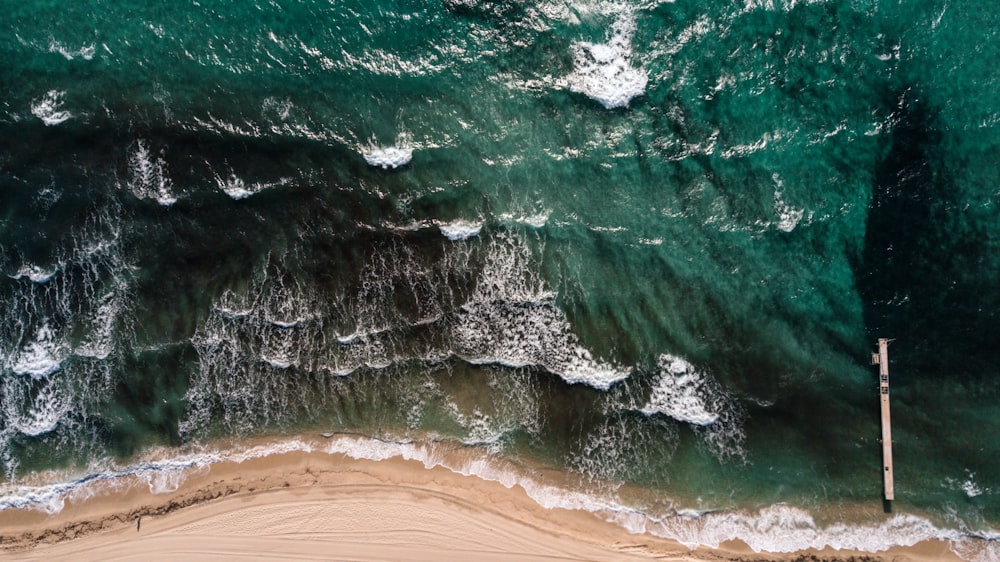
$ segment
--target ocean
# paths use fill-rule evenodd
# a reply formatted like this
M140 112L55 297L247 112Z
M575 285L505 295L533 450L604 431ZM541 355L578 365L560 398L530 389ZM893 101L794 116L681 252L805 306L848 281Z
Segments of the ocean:
M265 438L294 449L298 434L334 433L331 450L368 458L401 455L523 485L542 504L601 510L630 529L709 546L733 538L773 553L823 545L873 551L939 537L967 560L1000 560L1000 37L1000 13L990 3L943 0L538 1L208 0L145 4L98 0L70 2L4 2L0 47L0 506L58 510L75 491L137 473L174 486L178 471L242 453L237 444ZM883 512L878 377L870 358L880 337L889 338L896 502ZM473 456L475 469L446 464L439 449ZM536 469L560 475L557 488L531 484Z

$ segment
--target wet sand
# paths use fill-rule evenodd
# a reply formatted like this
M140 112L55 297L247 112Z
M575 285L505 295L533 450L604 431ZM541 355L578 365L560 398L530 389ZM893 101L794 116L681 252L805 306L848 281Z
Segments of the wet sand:
M98 559L102 560L233 559L363 560L631 560L655 559L681 561L722 560L852 560L856 562L872 560L958 561L945 543L928 543L878 554L827 551L772 555L755 553L737 542L718 549L690 549L678 543L646 535L636 535L589 512L541 507L519 487L507 488L498 483L456 473L442 467L427 469L421 463L397 458L380 461L359 460L343 455L314 452L289 452L240 462L221 461L190 476L174 493L152 494L144 485L71 503L55 516L28 510L0 511L0 555L20 560Z

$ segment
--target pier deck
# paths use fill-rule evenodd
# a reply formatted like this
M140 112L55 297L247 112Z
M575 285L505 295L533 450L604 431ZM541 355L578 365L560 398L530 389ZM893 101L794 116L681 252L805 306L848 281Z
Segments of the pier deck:
M878 355L873 355L873 363L879 364L879 383L881 410L881 418L883 462L884 497L886 501L894 501L894 490L890 412L888 370L888 346L889 340L881 337L878 341L879 347Z

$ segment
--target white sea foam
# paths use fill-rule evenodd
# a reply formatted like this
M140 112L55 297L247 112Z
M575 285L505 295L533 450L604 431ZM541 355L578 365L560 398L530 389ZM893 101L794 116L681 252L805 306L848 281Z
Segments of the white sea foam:
M342 454L355 459L379 461L395 458L417 461L427 469L442 467L456 473L498 483L507 488L519 486L537 503L547 509L561 508L598 512L621 509L615 502L591 495L560 488L543 483L499 462L495 456L489 454L453 456L454 448L445 444L427 443L399 442L343 436L335 436L322 450L330 454Z
M17 354L11 367L12 372L21 375L28 375L34 378L40 378L48 376L58 371L67 354L67 345L59 339L48 323L43 323L38 329L33 340L29 341Z
M489 405L477 400L472 406L461 406L452 395L443 395L447 415L467 432L459 439L463 445L473 445L482 447L491 454L499 453L503 450L507 436L519 430L537 436L542 427L541 408L537 394L528 374L515 374L493 371L486 374L491 389ZM443 391L434 383L422 389L418 406L422 407L427 398L440 399ZM409 417L419 422L422 411L412 411ZM419 423L413 423L410 427L419 427Z
M96 52L96 48L94 44L86 45L77 49L73 49L62 44L54 39L51 39L48 49L50 53L60 53L66 60L73 60L77 58L81 58L85 60L91 60L94 56Z
M166 163L162 155L158 156L152 153L145 141L140 139L136 143L135 147L129 158L129 186L136 197L156 200L160 205L169 206L176 202L178 198L174 194Z
M635 533L646 533L675 540L691 548L702 546L717 548L726 541L735 540L743 541L756 552L784 553L808 549L820 550L827 548L868 552L880 552L895 546L911 546L920 542L934 539L961 540L961 533L938 528L926 519L910 514L898 514L881 523L855 524L838 523L820 527L809 512L799 508L783 505L772 505L756 511L714 512L697 517L670 517L654 519L640 513L617 513L608 518Z
M215 176L216 183L221 190L234 200L244 199L267 189L289 183L292 178L283 178L274 182L260 182L248 183L243 179L234 173L230 173L227 177Z
M360 338L364 336L365 334L359 332L355 332L346 336L337 336L336 338L338 342L342 345L348 345L355 342Z
M512 233L502 233L485 242L484 246L450 245L441 260L427 264L407 245L381 248L370 256L370 263L358 272L359 292L335 303L317 296L318 289L281 274L282 267L268 266L243 291L223 293L191 340L198 354L198 369L190 382L186 398L190 408L179 428L183 435L197 435L215 421L235 431L250 431L261 419L276 420L292 415L296 408L314 408L328 398L321 393L311 396L297 394L277 370L292 367L319 375L346 376L362 368L381 369L407 361L438 363L457 358L471 363L543 368L565 380L604 389L629 376L631 370L594 357L579 340L537 270L532 252L521 238ZM485 252L485 264L478 274L472 294L459 302L452 293L438 294L442 279L470 275L471 251Z
M976 480L976 475L974 471L966 470L966 474L964 479L957 479L949 477L944 480L942 486L948 489L961 491L970 499L983 495L984 493L988 494L992 492L992 488L983 488Z
M240 463L272 455L294 452L311 452L314 445L298 440L289 440L266 445L223 451L207 451L192 453L181 453L171 457L164 457L166 450L152 450L147 459L130 465L122 466L105 461L105 466L73 479L38 485L23 485L11 482L0 484L0 511L8 509L31 509L53 514L61 512L67 502L78 502L93 497L122 491L134 486L146 486L153 495L173 492L190 477L202 472L213 464L226 461Z
M113 467L101 472L88 474L74 480L35 486L8 484L0 485L0 510L11 509L31 509L52 515L63 511L67 502L74 503L105 494L118 492L135 484L146 484L152 494L167 493L176 489L188 477L213 463L224 459L214 454L206 454L166 460L146 462L123 468Z
M309 319L306 316L301 318L296 318L288 320L275 319L271 318L270 323L273 325L280 328L293 328L301 325Z
M491 452L500 452L500 442L507 433L507 428L499 427L497 425L491 416L480 411L476 410L473 415L465 420L465 425L468 432L467 436L462 440L462 445L472 445L484 447Z
M574 68L567 80L570 90L586 95L608 108L627 107L632 99L644 94L648 79L645 69L632 66L632 39L635 29L634 17L627 8L623 8L623 13L612 25L609 31L606 43L575 42L571 46Z
M794 209L784 202L781 190L776 190L774 194L774 211L778 216L779 220L776 227L783 232L791 232L799 223L804 215L804 210L800 209Z
M707 375L695 369L693 365L681 358L663 354L659 360L661 375L648 403L641 411L648 415L659 413L687 423L705 426L715 423L719 418L719 413L711 411L706 401L704 380Z
M551 213L547 211L545 212L516 219L519 222L535 228L541 228L546 225Z
M473 222L459 219L448 223L438 223L438 227L443 235L450 240L456 241L460 240L464 240L478 235L482 228L483 222Z
M448 66L442 63L438 56L433 54L429 56L419 57L415 60L410 60L390 51L382 49L368 49L359 55L355 55L346 51L341 51L342 62L331 64L343 70L355 72L361 69L377 74L395 76L423 76L439 73Z
M362 154L369 165L384 168L382 169L397 168L403 166L411 162L413 152L412 148L392 146L372 146L364 149Z
M530 266L533 261L530 251L523 242L513 236L498 236L491 244L487 262L481 273L472 297L460 309L457 320L452 329L453 349L458 356L474 364L493 363L511 367L542 366L570 383L582 383L606 390L614 383L629 377L630 370L594 359L589 351L580 345L563 312L556 305L553 294Z
M317 298L311 290L269 263L255 275L248 287L238 292L226 290L212 307L212 312L197 329L191 340L198 355L198 369L192 377L186 395L189 411L178 427L182 435L198 434L217 416L233 431L249 431L259 419L284 419L294 414L291 405L308 401L308 396L294 393L283 376L275 372L311 364L323 351L325 342L310 320L316 316Z
M895 546L911 546L926 540L946 540L957 555L972 562L997 562L998 545L995 539L970 536L954 530L939 528L926 519L902 512L880 522L852 524L838 523L822 526L806 510L786 505L768 506L756 511L694 512L690 510L654 515L626 506L610 494L586 493L552 485L484 450L459 449L446 443L419 443L406 440L395 441L344 435L332 435L328 442L320 444L294 440L225 451L211 451L147 460L123 467L113 465L73 480L33 486L8 483L0 485L0 510L15 508L32 509L54 514L62 510L67 502L74 503L90 497L119 492L134 486L146 486L154 495L174 491L190 476L202 472L213 464L226 461L240 463L267 456L295 452L318 452L361 460L380 461L396 458L418 462L428 469L440 467L455 473L497 483L509 489L519 487L542 508L588 511L635 534L647 534L675 540L691 548L702 546L717 548L726 541L740 540L757 552L784 553L807 549L834 549L878 553Z
M773 11L777 10L790 11L798 5L810 5L824 2L827 0L744 0L743 12L748 12L760 9L761 10Z
M600 420L597 425L586 431L578 449L570 454L567 465L587 482L588 488L612 492L621 488L624 483L645 480L652 474L663 475L657 467L670 459L679 444L679 430L664 419L636 417L632 412L623 412L614 400L606 400L602 414L596 417Z
M402 167L410 163L412 159L413 152L413 148L409 133L401 133L397 138L395 144L391 145L379 145L373 140L369 144L361 146L359 151L369 165L385 169Z
M4 405L4 417L9 429L21 434L29 436L37 436L53 431L71 410L72 404L65 392L55 379L46 379L41 388L31 397L29 393L16 393L25 395L30 405L23 412L14 400L7 400ZM5 385L7 391L12 390L9 385Z
M105 208L85 218L80 226L67 225L65 236L67 244L53 248L54 271L29 264L22 265L17 277L30 279L33 283L18 283L6 294L0 297L0 307L8 321L0 327L0 359L4 371L10 376L0 377L0 396L0 468L9 480L16 476L22 455L10 446L21 436L38 436L55 432L60 446L70 450L89 438L95 416L92 409L106 400L120 365L114 351L118 341L130 333L122 313L128 303L128 272L131 266L122 251L118 232L122 223L113 208Z
M115 325L122 308L121 295L117 292L112 291L104 294L97 301L98 305L90 319L90 330L75 351L75 355L103 360L111 354L114 348Z
M657 361L660 374L646 405L639 410L649 416L661 414L699 428L706 442L718 457L742 457L746 454L743 448L744 436L742 426L741 411L734 400L727 395L716 380L709 373L698 369L685 359L664 353Z
M248 303L243 303L237 302L232 293L228 291L212 306L214 311L218 312L225 317L234 319L247 317L254 311L253 307Z
M40 119L48 126L52 126L57 125L73 117L72 113L63 109L63 98L65 92L54 90L50 90L43 97L32 102L31 107L32 112L36 117Z
M979 496L983 494L983 490L974 480L974 475L970 474L969 478L963 482L962 489L965 493L967 497L972 498Z
M543 228L547 223L551 214L551 209L533 214L525 214L525 215L510 213L500 214L499 219L505 222L512 222L536 228Z
M261 358L264 362L273 367L280 370L286 369L292 366L292 361L288 358L277 356L270 356L262 355Z
M406 224L394 224L387 221L382 223L383 227L390 230L402 232L416 232L425 229L434 228L437 224L434 220L413 220Z
M12 278L16 279L27 278L32 282L42 284L48 282L55 275L59 268L55 267L48 269L32 264L23 264Z
M622 504L612 496L575 491L547 484L488 454L456 456L449 454L453 449L444 444L399 442L336 435L322 451L332 454L344 454L353 458L377 461L398 458L420 462L427 468L443 467L456 473L498 483L508 488L520 487L541 507L589 511L636 534L648 534L676 540L689 547L706 546L716 548L728 540L744 541L757 552L789 552L811 548L818 549L829 548L867 552L880 552L895 546L911 546L921 541L937 539L953 541L953 545L974 544L981 550L988 550L989 543L979 540L971 541L959 532L936 527L929 520L910 514L898 514L883 522L860 524L833 524L821 527L808 512L799 508L782 505L769 506L754 512L747 511L695 513L690 511L675 514L651 515ZM995 562L991 559L982 556L968 559L980 562Z
M783 181L778 174L773 174L772 178L776 185L774 193L773 207L774 211L778 218L777 228L784 232L791 232L797 226L804 216L804 210L800 209L795 209L788 205L784 200L782 190L784 186Z
M216 175L216 180L219 188L233 199L237 200L246 198L255 193L256 190L249 188L244 180L234 174L224 179Z

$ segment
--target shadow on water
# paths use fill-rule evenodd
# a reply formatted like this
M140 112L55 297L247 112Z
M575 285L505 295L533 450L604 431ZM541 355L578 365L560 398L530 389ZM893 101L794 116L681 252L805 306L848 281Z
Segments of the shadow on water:
M947 148L937 112L910 89L896 96L890 131L883 137L883 157L876 171L874 191L870 205L862 263L857 273L858 287L863 300L866 331L873 343L877 337L897 338L897 350L892 365L908 377L988 377L1000 360L1000 347L994 345L998 295L990 286L995 272L980 271L983 253L979 238L987 225L966 211L969 186L959 185L947 170Z
M973 141L947 124L943 115L912 88L887 100L886 107L893 107L889 128L884 135L869 211L862 261L856 272L866 332L873 350L878 337L893 338L890 375L892 381L896 500L909 505L931 505L942 497L939 475L965 471L984 482L996 478L996 440L984 436L994 434L999 356L996 331L1000 294L996 291L1000 270L996 256L997 222L996 211L980 203L984 191L996 188L977 181L993 163L977 162L959 153ZM989 510L967 503L962 505L977 517Z

